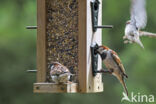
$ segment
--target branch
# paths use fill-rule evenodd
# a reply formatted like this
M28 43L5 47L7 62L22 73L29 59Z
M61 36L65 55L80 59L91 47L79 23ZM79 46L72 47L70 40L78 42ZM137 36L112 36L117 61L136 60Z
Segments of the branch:
M140 36L147 36L152 38L156 38L156 33L152 33L143 31L140 31Z

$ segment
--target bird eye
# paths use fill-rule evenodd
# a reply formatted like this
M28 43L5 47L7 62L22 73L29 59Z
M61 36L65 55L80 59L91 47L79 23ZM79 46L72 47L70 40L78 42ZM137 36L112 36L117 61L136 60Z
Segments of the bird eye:
M132 37L134 37L134 34L131 34Z

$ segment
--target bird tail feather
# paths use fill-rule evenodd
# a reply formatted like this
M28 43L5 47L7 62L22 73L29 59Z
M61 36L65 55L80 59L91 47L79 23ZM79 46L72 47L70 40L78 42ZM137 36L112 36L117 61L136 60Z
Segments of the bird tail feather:
M127 78L128 78L128 75L125 73L122 74Z
M120 79L120 83L121 83L123 87L125 92L127 95L128 97L128 92L127 87L123 78L122 79L121 81Z

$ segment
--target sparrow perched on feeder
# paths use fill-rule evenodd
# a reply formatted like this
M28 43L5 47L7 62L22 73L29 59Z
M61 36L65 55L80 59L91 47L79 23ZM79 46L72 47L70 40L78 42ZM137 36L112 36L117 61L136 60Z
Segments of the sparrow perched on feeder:
M146 4L146 0L131 0L131 16L130 21L129 19L126 23L125 32L125 36L124 34L123 39L128 39L123 42L126 43L135 43L139 44L143 49L144 47L140 39L140 36L143 36L156 37L156 34L142 31L140 31L140 29L144 29L145 28L147 23L147 19L146 8L145 9Z
M105 46L99 46L97 50L97 52L101 57L102 60L105 65L105 66L108 70L107 71L102 69L103 70L99 70L98 72L103 73L108 73L113 75L119 80L123 87L127 95L128 95L128 91L125 83L124 80L125 76L127 79L128 77L126 73L123 65L120 60L120 59L115 51L112 50Z
M51 65L50 71L50 75L52 79L52 81L56 83L57 84L61 83L65 83L70 82L71 78L73 74L72 75L68 68L61 64L57 62L53 62Z

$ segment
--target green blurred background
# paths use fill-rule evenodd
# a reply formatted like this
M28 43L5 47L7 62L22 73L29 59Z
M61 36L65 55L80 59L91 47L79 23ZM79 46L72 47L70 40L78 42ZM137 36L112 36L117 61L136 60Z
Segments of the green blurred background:
M122 92L123 90L117 79L109 75L103 75L103 79L105 86L105 91L101 93L89 94L34 94L32 88L33 90L33 83L36 82L36 75L26 73L26 70L31 69L36 69L36 30L26 30L24 26L31 25L36 25L36 0L0 0L0 72L0 104L63 104L87 104L121 104ZM156 81L155 83L156 73L155 69L156 67L156 39L149 38L143 37L142 39L145 49L141 49L138 45L132 44L124 45L123 42L122 37L124 33L125 22L129 19L129 0L103 0L103 24L111 24L115 27L112 29L103 30L103 43L113 49L119 54L129 76L128 80L126 82L128 87L129 93L134 92L135 94L139 93L148 95L151 94L156 96ZM156 0L147 0L147 4L148 22L146 30L152 32L156 32L156 12L155 14L156 6ZM124 102L124 104L131 104L128 102ZM147 103L140 103L143 104L149 104Z

